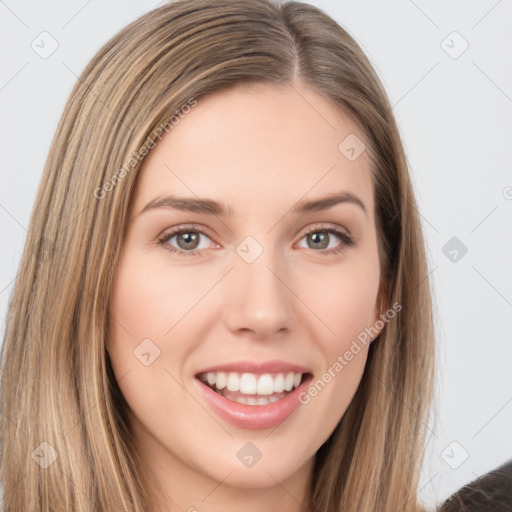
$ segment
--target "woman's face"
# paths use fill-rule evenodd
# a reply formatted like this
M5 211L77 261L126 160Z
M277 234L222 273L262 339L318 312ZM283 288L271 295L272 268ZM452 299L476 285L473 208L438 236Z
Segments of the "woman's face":
M107 348L119 386L129 406L130 427L141 447L143 456L159 479L178 490L193 478L211 490L213 480L228 487L263 488L309 475L316 450L325 442L349 406L363 374L369 343L361 343L361 334L378 320L379 267L372 183L367 152L360 145L366 138L354 123L320 95L297 83L279 88L268 85L236 87L201 99L148 154L137 179L126 236L110 302L111 320ZM318 201L335 195L341 199L324 203Z

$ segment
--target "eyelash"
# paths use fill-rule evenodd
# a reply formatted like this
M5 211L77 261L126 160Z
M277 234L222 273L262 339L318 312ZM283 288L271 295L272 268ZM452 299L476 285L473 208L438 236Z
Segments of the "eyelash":
M309 234L319 232L332 234L338 237L343 242L335 248L326 250L314 251L326 256L334 254L340 253L350 246L354 245L354 239L346 233L339 230L332 226L326 225L328 226L315 226L306 230L300 240ZM159 245L163 245L164 249L172 253L180 254L184 256L202 256L202 250L185 251L172 246L167 243L171 238L178 234L194 232L202 234L207 237L210 238L206 232L200 228L196 227L182 227L163 234L158 240Z

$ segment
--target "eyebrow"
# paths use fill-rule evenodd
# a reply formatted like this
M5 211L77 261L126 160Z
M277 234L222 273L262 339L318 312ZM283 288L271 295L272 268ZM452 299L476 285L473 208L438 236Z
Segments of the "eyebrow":
M165 207L183 211L219 216L223 217L235 215L232 208L221 203L211 199L192 197L181 197L169 195L168 196L156 198L147 203L139 215L149 210ZM338 204L345 203L355 204L361 208L366 215L367 210L363 202L355 195L350 192L342 192L340 193L312 200L299 200L291 210L292 214L297 214L320 211L328 209Z

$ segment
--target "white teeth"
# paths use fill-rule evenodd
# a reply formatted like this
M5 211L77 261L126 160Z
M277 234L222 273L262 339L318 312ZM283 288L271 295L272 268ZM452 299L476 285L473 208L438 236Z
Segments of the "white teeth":
M257 382L255 374L245 373L241 375L240 384L240 392L244 394L256 394L257 386Z
M274 382L270 374L264 374L259 378L257 386L257 395L271 395L274 391Z
M294 374L290 372L286 376L284 384L284 387L286 391L291 391L292 388L293 390L294 380Z
M269 403L277 402L280 398L273 396L268 397L261 397L257 398L249 397L239 397L233 398L233 401L246 405L254 406L255 405L266 405Z
M281 373L277 375L274 380L274 391L276 392L280 392L284 391L284 377L282 373Z
M268 397L270 398L261 397L257 399L249 397L248 398L244 397L237 397L233 399L233 401L246 405L265 405L271 402L277 401L279 399L276 397ZM274 398L273 400L271 399Z
M217 389L221 390L222 389L226 387L227 383L227 377L225 372L218 372L216 375L216 382L215 382Z
M240 380L238 374L232 372L228 374L227 379L227 389L230 391L239 391L240 389Z
M215 385L216 390L221 390L225 388L230 391L237 392L248 395L258 395L269 396L275 393L280 393L284 391L290 391L300 385L302 377L301 373L288 372L287 374L282 373L272 374L261 374L229 372L209 372L201 375L201 379L213 387ZM261 400L264 398L259 398L255 400ZM250 405L257 405L256 403Z

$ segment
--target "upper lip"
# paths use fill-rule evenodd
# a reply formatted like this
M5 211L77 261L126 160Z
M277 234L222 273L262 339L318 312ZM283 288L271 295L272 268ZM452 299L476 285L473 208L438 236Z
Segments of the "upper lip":
M208 367L196 373L196 376L204 373L213 372L228 372L251 373L257 374L272 373L286 373L290 372L299 373L311 373L310 369L306 367L285 361L277 360L262 361L260 362L252 360L242 360Z

